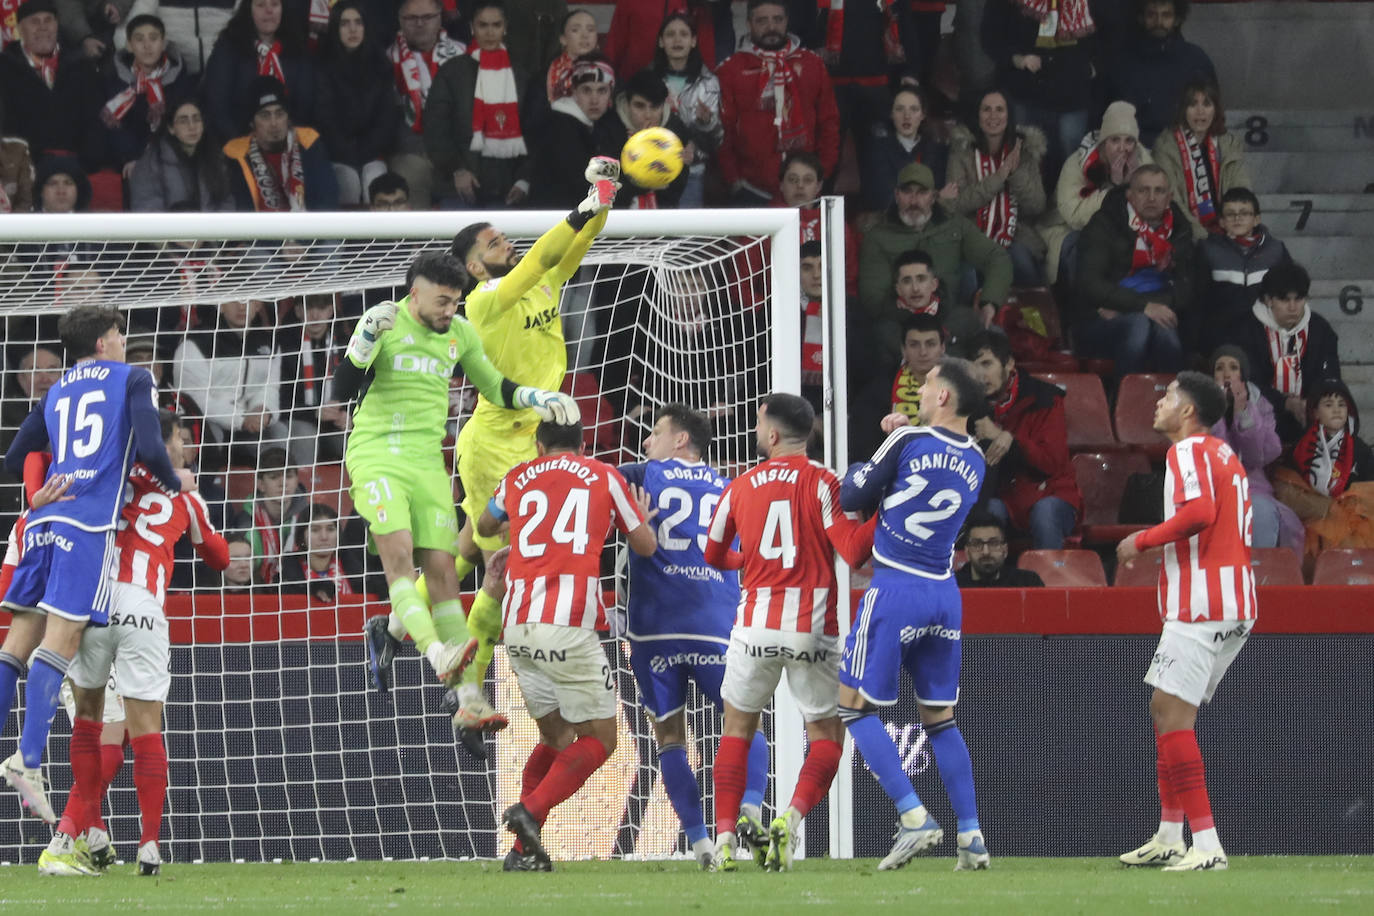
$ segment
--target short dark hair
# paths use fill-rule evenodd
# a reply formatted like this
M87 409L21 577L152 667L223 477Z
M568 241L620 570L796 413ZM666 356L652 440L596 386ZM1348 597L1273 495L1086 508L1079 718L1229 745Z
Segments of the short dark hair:
M1175 378L1179 390L1194 405L1199 422L1206 428L1210 428L1226 413L1226 400L1223 391L1211 375L1193 371L1182 371Z
M645 99L655 106L663 106L667 101L669 94L668 87L662 78L651 69L645 68L632 75L624 84L623 89L626 99L637 96Z
M422 278L432 283L465 292L469 289L470 279L468 272L462 261L449 253L427 252L418 256L412 264L408 274L408 282L413 284L416 279Z
M938 315L928 314L905 314L901 320L901 336L900 340L904 343L908 333L914 331L922 333L936 332L940 334L941 340L945 339L945 333L943 325Z
M1197 79L1188 82L1181 91L1175 115L1175 126L1187 129L1187 110L1190 106L1195 95L1202 95L1212 102L1215 108L1213 121L1208 131L1209 136L1217 136L1226 133L1225 110L1222 101L1219 87L1215 82L1205 79Z
M1134 183L1135 178L1139 176L1152 175L1163 175L1167 183L1169 183L1168 173L1160 166L1154 163L1147 163L1139 166L1133 170L1128 178L1128 186Z
M1005 540L1007 533L1007 527L1006 522L982 505L977 505L970 512L964 524L960 540L961 544L966 542L970 532L975 528L986 527L995 527Z
M766 396L761 403L762 408L772 422L779 426L788 439L804 442L808 441L814 428L815 413L810 403L800 396L782 392L773 392Z
M799 254L800 258L817 257L822 257L822 246L820 240L813 240L802 243Z
M912 249L898 255L892 265L892 282L895 284L900 275L901 268L912 265L921 264L929 268L932 274L935 272L933 259L929 253L920 249Z
M972 364L967 360L946 356L938 364L938 376L944 384L954 392L956 403L956 414L961 417L969 417L987 402L983 386L975 375Z
M1223 206L1228 203L1242 203L1250 205L1257 216L1261 214L1261 209L1258 197L1249 187L1231 187L1221 196L1221 202Z
M469 23L475 17L477 12L484 9L497 9L509 20L506 4L503 0L475 0L468 13L468 17Z
M461 229L455 236L450 248L450 253L465 265L467 263L469 253L476 243L478 234L493 226L488 222L476 222L468 225Z
M126 326L125 316L116 309L98 306L78 306L63 315L58 324L59 337L69 359L74 361L94 356L97 342L114 327L123 332Z
M787 12L787 4L782 0L748 0L746 10L746 15L750 14L761 5L774 5L783 8L785 15Z
M373 179L368 186L368 196L370 201L380 194L392 194L398 191L404 191L408 201L410 194L410 188L405 178L398 173L389 171Z
M1309 294L1311 281L1307 270L1295 262L1288 262L1277 265L1269 270L1261 280L1260 289L1262 297L1284 298L1294 293L1305 299Z
M546 451L559 450L580 450L584 442L583 427L580 421L572 424L559 424L544 419L538 425L536 431L536 440Z
M135 16L128 20L125 27L126 39L131 38L135 30L146 25L151 25L157 28L165 39L166 33L166 27L162 19L155 15L144 13Z
M323 520L333 521L339 518L338 512L328 504L316 502L311 504L299 514L299 519L307 525Z
M815 153L804 150L791 151L782 159L779 169L779 180L784 176L792 164L801 163L813 170L819 180L824 180L825 174L822 162Z
M172 411L165 408L159 408L158 413L161 437L164 443L168 441L175 432L179 431L181 425L180 418Z
M307 293L304 297L303 304L303 309L333 307L337 307L338 301L338 294L326 292L324 293Z
M671 403L662 406L655 415L655 423L666 417L677 431L687 433L690 443L700 457L706 457L712 441L712 425L705 415L682 403Z
M256 471L258 475L270 473L284 473L292 466L286 449L278 446L272 446L262 450L259 454Z
M1149 5L1168 3L1172 5L1176 16L1176 26L1181 27L1186 20L1189 13L1190 4L1189 0L1137 0L1135 14L1136 19L1143 17L1146 9Z
M1014 357L1009 339L1006 334L999 330L993 329L985 329L970 336L964 343L965 349L972 359L976 359L979 353L986 349L1003 367Z

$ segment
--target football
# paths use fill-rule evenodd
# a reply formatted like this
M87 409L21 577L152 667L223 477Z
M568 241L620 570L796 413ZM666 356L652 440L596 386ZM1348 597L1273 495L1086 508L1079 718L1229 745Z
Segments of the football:
M652 127L638 131L628 139L622 150L621 163L622 174L642 189L649 190L662 189L672 183L679 175L683 167L683 145L677 135L664 127Z

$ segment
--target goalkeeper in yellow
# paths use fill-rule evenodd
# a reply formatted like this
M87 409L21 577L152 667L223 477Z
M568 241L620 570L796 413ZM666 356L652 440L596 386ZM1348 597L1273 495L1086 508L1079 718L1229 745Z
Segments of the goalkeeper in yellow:
M334 375L334 392L345 403L363 390L346 446L345 460L356 510L367 523L388 583L392 614L369 619L364 629L375 686L388 690L391 658L399 638L407 632L444 683L454 685L478 652L478 641L468 635L454 567L459 535L450 479L441 453L448 411L449 378L460 368L487 399L508 408L523 409L558 424L578 420L577 404L565 394L517 385L503 376L488 359L479 336L468 321L456 314L470 279L461 261L446 254L424 254L413 263L408 275L409 294L398 302L384 302L366 310ZM421 597L414 582L417 559L428 579L428 598Z

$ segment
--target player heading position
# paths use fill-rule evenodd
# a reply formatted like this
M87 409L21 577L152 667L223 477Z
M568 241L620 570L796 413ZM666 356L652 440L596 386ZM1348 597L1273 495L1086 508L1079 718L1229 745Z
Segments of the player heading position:
M697 780L688 761L685 709L689 679L720 708L725 656L739 598L738 576L722 573L705 562L706 531L727 483L704 460L712 439L710 420L680 403L662 406L644 446L647 462L623 465L620 472L632 486L641 487L658 513L657 550L650 556L630 555L627 610L630 659L645 711L654 729L664 787L702 868L709 867L715 850L704 821ZM761 825L761 808L768 778L769 749L765 735L758 730L750 743L747 784L741 804L741 819Z
M543 421L536 429L538 457L509 471L476 524L481 537L494 537L509 520L511 549L505 572L504 623L509 660L541 737L523 768L521 798L503 813L503 823L517 836L525 861L511 870L552 870L549 857L541 842L541 826L552 808L573 795L616 749L616 705L611 670L595 629L601 609L600 561L605 543L613 528L625 533L631 550L642 556L652 555L656 547L654 532L646 522L646 507L636 499L615 467L582 455L583 433L580 423L562 426Z
M763 708L770 702L784 669L792 695L805 718L809 747L789 808L768 827L765 866L772 870L790 870L800 821L828 790L842 755L843 727L837 713L839 645L834 556L837 551L851 566L864 562L871 549L873 528L846 516L840 509L840 482L833 472L805 456L814 422L814 411L804 399L793 394L771 393L760 404L756 429L758 449L768 459L732 481L712 518L705 553L706 561L722 569L742 569L741 596L730 640L721 692L724 705L723 731L714 768L717 837L713 867L733 871L737 824L750 750ZM739 838L754 848L763 842L761 826L750 825ZM740 552L729 549L738 532Z
M898 869L919 852L940 843L944 834L916 794L896 746L875 710L898 702L900 670L905 666L912 678L921 720L958 821L956 870L988 868L989 859L979 825L970 753L954 719L961 663L962 603L952 571L954 545L967 514L975 503L986 472L984 457L967 430L967 418L986 401L968 362L946 357L928 371L921 391L917 427L903 425L894 430L869 461L848 470L841 491L842 509L878 512L873 552L874 574L847 638L840 670L839 713L867 765L898 809L899 823L891 851L879 865L879 870Z
M40 766L62 682L88 624L107 624L111 581L117 559L115 532L135 454L170 497L181 490L181 480L171 465L161 439L154 385L149 371L125 364L124 317L115 310L83 305L62 316L58 332L73 364L22 423L5 457L5 468L18 476L29 452L53 450L49 476L71 477L70 498L31 510L25 525L23 550L3 606L15 615L0 652L0 718L8 714L26 658L39 645L28 674L25 713L18 751L3 764L5 778L35 814L52 824L56 819L48 800Z
M1157 763L1161 816L1158 831L1146 844L1119 857L1126 865L1163 866L1166 871L1223 870L1229 864L1215 829L1205 778L1205 768L1194 730L1198 707L1211 699L1220 681L1247 640L1257 616L1255 585L1250 560L1252 514L1247 477L1239 458L1226 443L1208 432L1226 410L1224 394L1209 375L1182 371L1156 405L1154 428L1175 443L1166 456L1164 522L1125 538L1116 549L1120 563L1129 562L1143 551L1162 546L1165 552L1157 593L1164 630L1144 680L1154 688L1150 708L1157 739ZM1182 832L1185 813L1192 830L1193 846L1185 851Z
M388 690L391 655L406 631L443 681L454 683L477 650L477 642L468 638L453 559L458 549L458 528L449 474L443 460L442 444L448 412L449 379L460 367L486 398L511 408L530 408L542 416L566 422L577 419L576 403L564 394L514 384L488 361L477 332L457 311L468 283L466 269L452 256L431 253L419 256L409 269L409 294L398 302L384 302L366 310L335 373L334 390L342 402L354 398L369 375L372 380L355 412L345 451L345 465L352 482L351 493L359 514L367 521L387 578L392 609L390 617L369 620L364 632L377 688ZM414 568L416 555L428 579L432 606L416 592Z

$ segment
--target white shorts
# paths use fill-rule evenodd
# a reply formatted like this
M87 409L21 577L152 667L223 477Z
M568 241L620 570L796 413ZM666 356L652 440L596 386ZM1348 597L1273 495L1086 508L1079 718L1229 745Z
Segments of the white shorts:
M143 588L126 583L115 582L112 589L109 625L105 627L91 627L84 632L79 649L67 674L77 686L92 689L105 683L113 670L121 696L132 699L165 702L171 684L169 630L163 608L154 595Z
M1149 668L1143 679L1145 683L1196 706L1210 700L1222 678L1247 640L1255 621L1206 621L1187 623L1171 620L1164 623L1162 634Z
M736 627L732 630L721 691L722 698L732 706L747 713L760 713L772 699L783 671L787 670L788 686L806 722L812 722L834 717L838 712L838 671L841 658L840 644L837 636L783 632L761 628Z
M508 625L503 633L510 666L516 676L529 713L537 720L557 710L565 721L576 724L593 720L614 718L618 710L612 671L596 631L584 628L540 623Z
M124 722L125 713L122 699L119 694L116 680L112 672L106 683L102 717L102 723L107 724ZM60 690L60 699L68 715L69 721L74 723L76 716L75 700L72 688L72 682L70 678L64 678Z

